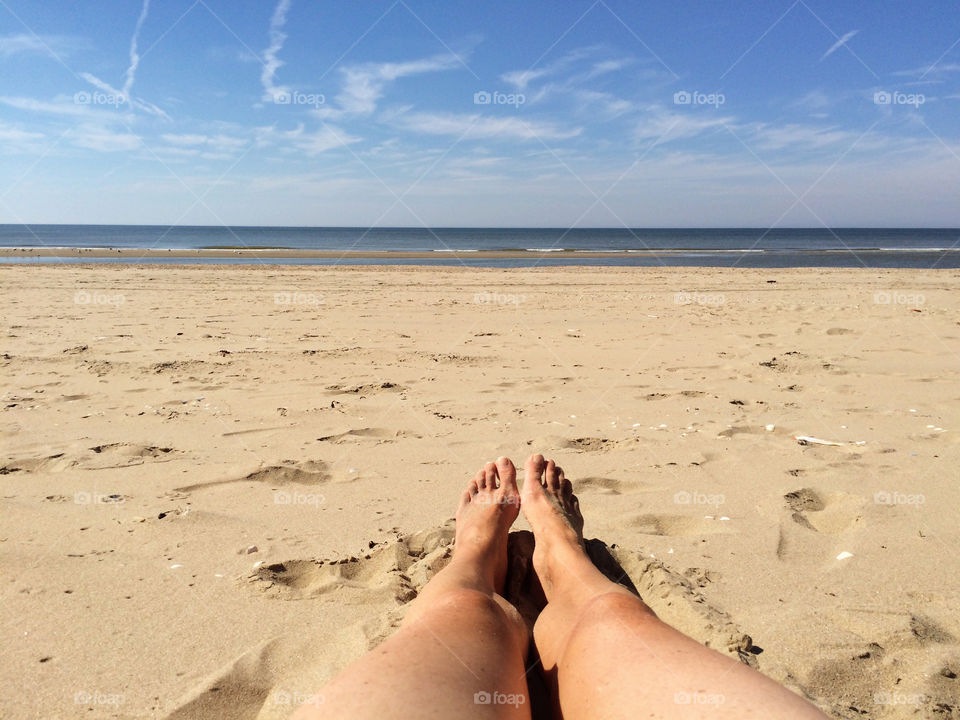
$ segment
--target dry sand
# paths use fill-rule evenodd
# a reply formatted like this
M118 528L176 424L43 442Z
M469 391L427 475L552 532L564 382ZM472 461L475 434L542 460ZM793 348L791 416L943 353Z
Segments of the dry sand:
M960 312L957 271L621 269L511 270L77 265L0 267L4 332L0 355L3 383L0 465L4 691L3 718L283 717L339 668L391 631L408 601L450 554L450 519L463 484L483 462L505 454L520 462L534 450L556 458L574 480L586 517L586 535L604 541L643 596L662 616L693 636L758 667L839 718L960 717L960 596L958 453L960 442ZM801 444L796 435L827 439L840 445Z

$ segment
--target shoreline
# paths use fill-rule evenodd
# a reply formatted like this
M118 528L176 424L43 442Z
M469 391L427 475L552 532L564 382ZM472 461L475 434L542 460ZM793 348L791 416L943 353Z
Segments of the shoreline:
M578 251L561 249L553 250L502 250L490 251L468 250L444 251L346 251L272 248L266 249L211 248L191 249L80 248L62 247L27 248L8 248L0 248L0 257L56 257L127 258L132 257L155 258L200 258L239 257L285 259L328 259L345 258L368 259L429 259L465 257L498 259L560 256L572 256L591 258L604 258L620 255L625 257L646 251ZM650 251L650 255L672 255L691 251Z
M303 248L134 248L49 246L45 247L0 247L0 258L85 258L104 259L108 258L179 259L277 259L296 260L319 259L370 260L422 259L583 259L670 258L700 256L731 257L735 256L794 255L798 256L860 254L866 255L891 254L914 255L918 254L945 255L960 252L960 248L859 248L841 249L835 248L733 249L711 248L668 248L591 250L567 248L545 248L484 250L473 249L427 250L326 250Z

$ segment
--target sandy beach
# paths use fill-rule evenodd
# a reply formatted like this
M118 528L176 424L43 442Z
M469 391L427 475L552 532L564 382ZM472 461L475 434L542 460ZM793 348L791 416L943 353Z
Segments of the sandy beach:
M464 484L483 463L504 454L519 464L534 451L557 459L573 482L586 518L585 536L602 541L653 610L688 634L753 665L838 718L960 718L960 529L960 309L957 271L785 269L756 270L583 268L506 270L248 266L0 266L4 334L0 355L3 409L0 458L3 643L8 684L2 703L4 718L280 718L395 627L409 601L450 555L451 519Z

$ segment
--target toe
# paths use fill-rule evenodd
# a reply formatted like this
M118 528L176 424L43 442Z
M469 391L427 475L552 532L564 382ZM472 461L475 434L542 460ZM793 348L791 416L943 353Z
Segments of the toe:
M542 478L545 462L543 456L539 454L535 454L530 456L525 465L524 493L529 493L539 491L542 487Z
M560 491L560 479L562 475L562 469L557 467L553 460L548 460L546 466L546 485L548 489L556 493Z
M497 468L494 462L488 462L484 467L484 477L479 489L484 490L494 490L497 486Z
M501 457L496 461L497 472L500 482L500 486L503 491L517 493L516 474L516 468L510 459L505 457Z
M557 478L557 484L558 490L562 496L569 497L572 493L572 484L570 480L566 478L565 474L562 468L558 467L556 468Z
M478 477L470 481L470 483L468 484L466 492L472 497L476 495L479 491L479 483L482 476L482 472L478 473Z

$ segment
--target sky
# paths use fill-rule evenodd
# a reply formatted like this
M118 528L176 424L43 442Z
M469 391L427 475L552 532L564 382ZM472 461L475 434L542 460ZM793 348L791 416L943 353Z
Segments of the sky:
M353 1L308 0L0 0L0 223L88 223L208 225L522 227L960 227L960 7L955 0L853 0L655 1L615 0Z

